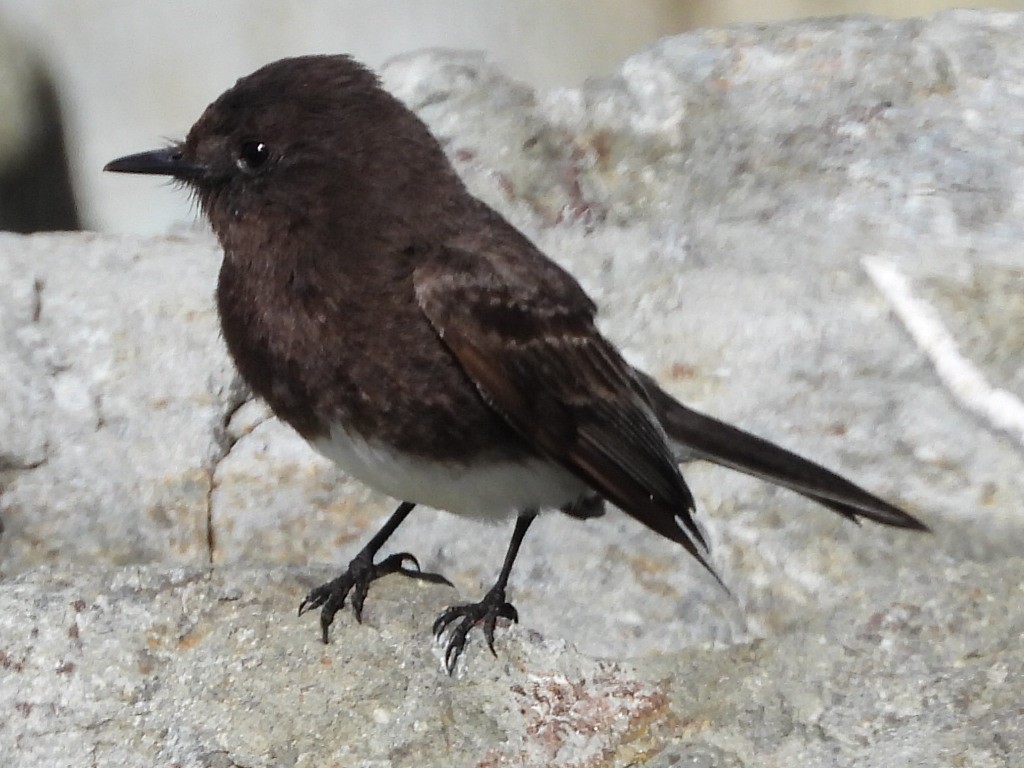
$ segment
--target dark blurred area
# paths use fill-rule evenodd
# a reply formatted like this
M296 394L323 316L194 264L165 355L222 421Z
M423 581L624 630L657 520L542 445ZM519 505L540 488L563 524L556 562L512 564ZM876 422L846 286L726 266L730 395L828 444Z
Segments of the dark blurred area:
M23 73L26 78L24 85L25 102L18 106L31 116L17 146L5 148L0 168L0 229L24 233L36 231L75 230L81 227L70 171L62 113L55 86L48 71L39 62L31 62ZM0 109L9 109L12 105L0 105Z

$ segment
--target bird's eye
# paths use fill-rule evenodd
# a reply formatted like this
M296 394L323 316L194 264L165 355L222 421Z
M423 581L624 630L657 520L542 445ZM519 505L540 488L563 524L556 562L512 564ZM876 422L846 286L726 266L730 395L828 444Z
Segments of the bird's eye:
M247 140L242 142L237 160L237 164L241 170L249 172L255 171L265 165L270 156L270 152L268 146L263 142L252 140Z

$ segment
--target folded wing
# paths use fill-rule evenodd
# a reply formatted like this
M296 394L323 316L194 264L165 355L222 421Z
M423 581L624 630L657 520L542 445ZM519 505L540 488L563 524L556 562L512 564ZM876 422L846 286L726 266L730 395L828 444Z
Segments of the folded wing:
M685 547L704 567L713 572L696 545L706 549L706 543L692 516L695 501L681 476L662 429L633 370L597 330L593 323L594 307L574 280L537 252L544 263L522 264L523 240L504 254L500 243L474 248L452 247L421 259L414 273L415 294L423 312L483 398L539 453L562 465L644 525Z

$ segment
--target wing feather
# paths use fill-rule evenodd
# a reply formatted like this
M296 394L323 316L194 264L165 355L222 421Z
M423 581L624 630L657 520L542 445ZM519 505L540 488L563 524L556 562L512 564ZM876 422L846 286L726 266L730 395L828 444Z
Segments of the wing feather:
M487 403L539 452L569 469L605 497L650 528L685 547L707 570L712 571L696 544L706 549L706 542L692 518L694 499L680 474L665 435L633 370L593 325L593 305L574 281L537 283L531 270L517 269L500 259L501 254L481 255L478 250L448 249L422 261L414 272L415 293L421 309Z

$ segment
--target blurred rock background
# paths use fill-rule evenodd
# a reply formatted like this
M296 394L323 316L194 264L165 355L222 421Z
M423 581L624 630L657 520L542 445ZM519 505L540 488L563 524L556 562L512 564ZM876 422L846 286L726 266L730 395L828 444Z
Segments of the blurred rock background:
M978 3L937 0L771 0L759 3L663 0L495 0L484 4L471 0L316 0L298 5L261 0L184 1L172 3L107 0L72 4L61 0L0 0L0 230L29 231L84 228L146 234L195 225L186 199L157 184L144 189L100 173L106 160L182 136L206 104L238 77L277 57L314 52L348 52L376 67L394 55L426 47L481 49L506 73L535 87L577 86L586 78L610 73L623 59L659 38L701 26L856 13L917 17L947 7L1024 8L1024 0Z

